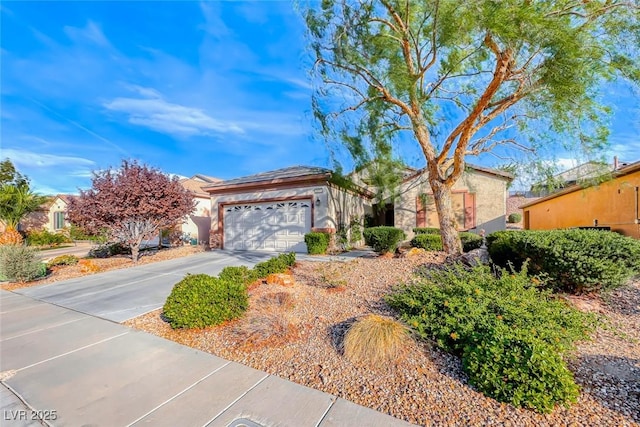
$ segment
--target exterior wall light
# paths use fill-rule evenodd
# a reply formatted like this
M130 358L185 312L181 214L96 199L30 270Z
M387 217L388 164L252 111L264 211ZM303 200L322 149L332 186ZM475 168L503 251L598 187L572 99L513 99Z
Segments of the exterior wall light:
M316 206L320 206L321 204L321 200L319 196L318 195L315 202Z

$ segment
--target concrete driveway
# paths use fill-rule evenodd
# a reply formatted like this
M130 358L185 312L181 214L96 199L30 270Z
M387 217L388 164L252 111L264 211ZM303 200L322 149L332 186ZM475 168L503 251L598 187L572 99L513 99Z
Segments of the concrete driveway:
M360 426L383 427L410 427L410 424L323 392L305 387L248 367L130 328L0 289L0 425L9 427L42 426L155 426L261 427L272 426L313 427Z
M209 251L186 257L91 275L54 283L15 290L19 294L112 321L121 322L154 310L161 307L175 284L181 280L187 273L196 274L201 273L216 275L226 266L238 266L243 265L251 267L257 263L273 257L275 253L258 252Z
M86 257L90 250L95 246L89 242L77 242L72 244L64 245L64 247L53 249L42 250L38 252L39 257L45 262L58 256L63 255L74 255L78 257Z

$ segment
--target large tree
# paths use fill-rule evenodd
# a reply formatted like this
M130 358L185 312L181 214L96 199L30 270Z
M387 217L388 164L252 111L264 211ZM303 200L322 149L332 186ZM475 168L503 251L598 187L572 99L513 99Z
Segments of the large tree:
M319 6L316 2L304 11L315 62L313 70L317 85L312 104L319 127L326 140L339 140L359 162L378 157L394 157L394 144L416 144L426 161L426 172L439 219L445 251L453 254L461 251L451 199L451 188L465 170L465 157L482 155L508 145L530 151L556 143L564 145L573 143L588 151L600 150L607 141L607 108L599 91L603 83L621 78L636 84L640 79L638 55L640 36L638 0L423 0L323 0Z
M39 195L31 190L28 178L17 171L12 163L9 159L5 159L0 164L0 218L5 224L8 230L15 230L23 217L30 213L39 209L41 205L47 201L47 198Z
M79 197L71 199L68 208L68 217L71 222L91 232L107 230L111 238L130 247L133 261L137 262L142 241L154 237L161 229L171 227L195 210L195 202L191 193L180 184L177 177L172 178L158 170L135 162L123 161L119 170L110 169L94 173L91 189L80 192Z

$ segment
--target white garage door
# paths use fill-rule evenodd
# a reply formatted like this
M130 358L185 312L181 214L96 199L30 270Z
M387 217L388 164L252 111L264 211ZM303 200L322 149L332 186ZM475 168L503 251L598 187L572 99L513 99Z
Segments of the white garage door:
M231 250L257 250L306 252L307 248L304 242L304 235L311 231L311 201L303 200L301 201L286 201L278 202L228 205L224 209L224 248Z

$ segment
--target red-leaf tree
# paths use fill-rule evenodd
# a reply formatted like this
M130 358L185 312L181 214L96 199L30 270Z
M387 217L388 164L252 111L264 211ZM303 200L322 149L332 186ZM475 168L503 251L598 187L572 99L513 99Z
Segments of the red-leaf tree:
M69 221L90 231L106 229L112 239L130 247L133 261L137 262L142 241L154 237L161 229L174 226L180 220L194 211L195 202L191 193L181 185L176 177L172 178L157 169L124 160L119 169L94 172L91 189L80 192L80 196L71 200L68 207Z

